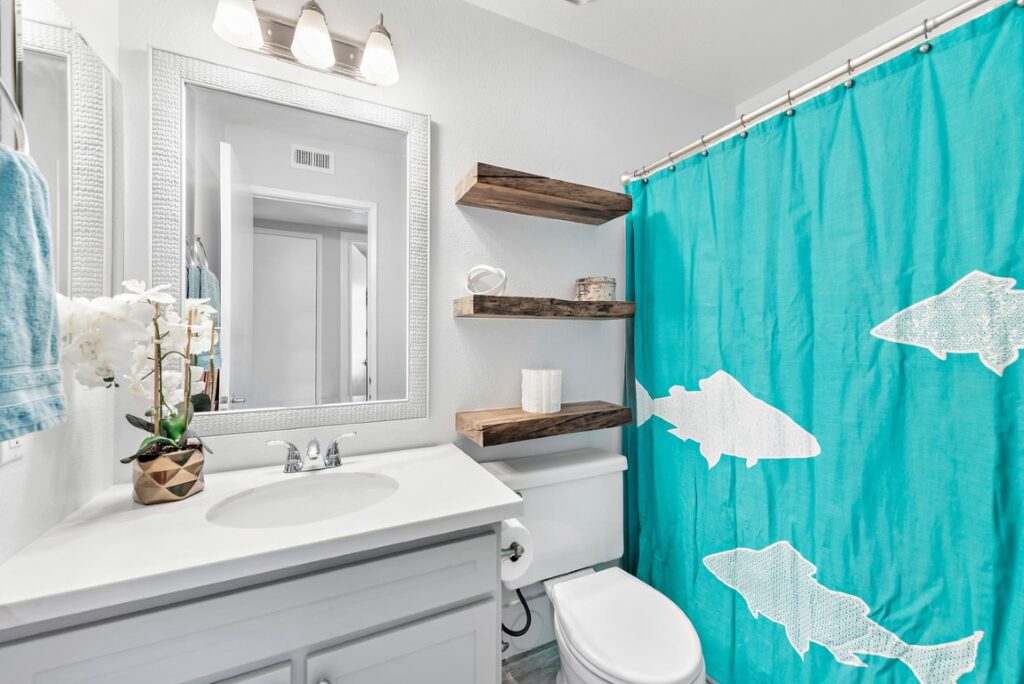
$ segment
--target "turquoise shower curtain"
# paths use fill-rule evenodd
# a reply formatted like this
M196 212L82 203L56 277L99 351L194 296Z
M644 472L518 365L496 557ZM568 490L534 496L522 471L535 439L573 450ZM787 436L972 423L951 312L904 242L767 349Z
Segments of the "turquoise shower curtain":
M638 303L633 338L636 425L627 429L627 566L670 597L690 616L701 638L709 675L723 684L1023 682L1024 674L1024 366L1017 353L1024 347L1024 9L1010 3L932 41L930 52L914 49L782 115L630 188L635 204L628 223L628 295Z

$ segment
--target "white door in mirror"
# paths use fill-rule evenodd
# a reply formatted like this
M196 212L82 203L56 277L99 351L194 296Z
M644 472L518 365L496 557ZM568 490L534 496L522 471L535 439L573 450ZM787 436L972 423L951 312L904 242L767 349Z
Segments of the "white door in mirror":
M4 465L23 458L28 450L27 443L25 438L16 438L11 440L0 442L0 466Z

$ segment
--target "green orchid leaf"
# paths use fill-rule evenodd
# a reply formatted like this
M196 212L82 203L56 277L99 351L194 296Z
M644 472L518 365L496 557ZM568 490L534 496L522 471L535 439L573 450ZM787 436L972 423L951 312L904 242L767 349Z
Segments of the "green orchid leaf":
M197 441L205 452L210 454L214 453L196 432L190 429L186 429L182 436L181 440L179 441L179 445L186 444L189 439Z
M136 453L121 460L122 463L129 463L136 458L140 459L150 460L155 457L160 452L151 453L153 445L168 445L177 448L176 442L165 437L153 435L142 441Z
M130 414L126 414L126 419L131 425L148 433L152 434L154 429L154 424L151 422Z
M161 430L164 436L176 443L187 428L188 416L185 411L180 411L178 414L160 421Z

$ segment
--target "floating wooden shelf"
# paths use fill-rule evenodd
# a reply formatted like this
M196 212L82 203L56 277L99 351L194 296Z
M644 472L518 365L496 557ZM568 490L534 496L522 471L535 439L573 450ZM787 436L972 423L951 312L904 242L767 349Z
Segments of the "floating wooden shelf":
M592 320L633 318L635 311L635 303L620 301L578 301L549 298L483 295L468 295L454 300L454 314L455 318L558 319L575 319Z
M477 162L456 188L456 202L461 205L486 208L527 215L543 217L594 225L600 225L628 213L632 207L632 199L629 195L553 179Z
M560 412L552 414L535 414L523 412L520 407L457 412L456 417L456 427L458 431L480 446L484 447L551 436L576 433L625 425L633 421L630 408L602 401L583 402L563 404Z

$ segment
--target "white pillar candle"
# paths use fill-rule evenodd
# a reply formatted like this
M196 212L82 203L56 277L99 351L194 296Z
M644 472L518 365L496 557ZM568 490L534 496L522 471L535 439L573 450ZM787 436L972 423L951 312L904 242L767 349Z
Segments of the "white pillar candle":
M561 395L562 373L561 369L522 369L522 411L529 413L558 413L561 409Z

